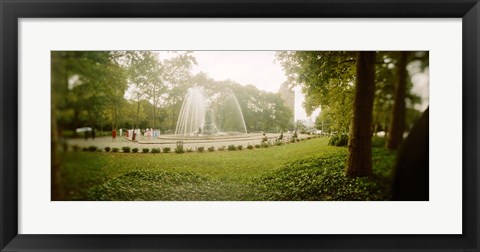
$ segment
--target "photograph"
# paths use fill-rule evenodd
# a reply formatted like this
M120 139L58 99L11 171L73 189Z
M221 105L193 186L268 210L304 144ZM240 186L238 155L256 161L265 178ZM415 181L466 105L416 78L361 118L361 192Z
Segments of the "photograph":
M204 51L127 50L99 51L50 51L51 151L51 201L429 201L429 51Z

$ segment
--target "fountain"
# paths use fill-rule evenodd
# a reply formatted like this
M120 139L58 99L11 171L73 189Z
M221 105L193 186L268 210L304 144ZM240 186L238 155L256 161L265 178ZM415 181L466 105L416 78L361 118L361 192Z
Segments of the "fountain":
M182 106L177 123L175 134L178 137L206 137L219 136L242 135L247 133L244 117L237 99L234 93L229 89L208 95L204 89L197 86L188 89L184 100Z

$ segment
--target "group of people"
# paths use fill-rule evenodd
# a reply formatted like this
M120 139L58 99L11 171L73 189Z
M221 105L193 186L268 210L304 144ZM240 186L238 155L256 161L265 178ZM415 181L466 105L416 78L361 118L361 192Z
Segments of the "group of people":
M129 140L134 141L138 141L139 137L137 136L142 136L146 138L150 138L154 139L160 135L160 130L158 129L150 129L148 128L144 130L138 128L136 129L130 129L125 131L125 135ZM116 129L112 129L112 141L116 141L115 140L117 136L117 132ZM120 127L118 136L123 136L122 134L123 129L121 128Z

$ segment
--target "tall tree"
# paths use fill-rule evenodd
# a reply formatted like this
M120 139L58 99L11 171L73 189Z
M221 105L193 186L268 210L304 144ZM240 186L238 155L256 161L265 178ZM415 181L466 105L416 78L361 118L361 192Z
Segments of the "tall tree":
M398 53L398 60L396 68L396 82L394 99L394 103L392 111L392 118L390 126L390 130L388 135L387 148L392 150L397 149L402 142L405 125L406 110L405 101L406 96L407 72L407 62L408 52L404 51Z
M356 88L353 106L353 117L349 140L349 151L347 172L347 176L355 177L368 176L372 175L372 129L372 117L375 89L375 72L376 52L358 52L356 62Z

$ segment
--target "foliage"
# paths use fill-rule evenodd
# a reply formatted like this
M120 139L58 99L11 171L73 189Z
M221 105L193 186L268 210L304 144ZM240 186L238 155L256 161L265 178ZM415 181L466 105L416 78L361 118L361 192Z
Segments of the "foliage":
M169 147L164 147L163 150L164 153L169 153L171 150L171 148Z
M228 148L229 151L233 151L237 149L235 145L231 144L233 145L229 145Z
M215 151L215 147L214 146L210 146L209 148L208 146L208 151L211 152Z
M198 153L199 152L203 152L204 150L204 146L201 146L197 148Z
M130 153L131 149L131 148L127 146L123 146L125 147L122 147L122 151L125 153Z
M137 148L133 148L132 151L134 153L138 153L139 149Z
M185 152L184 149L183 145L177 145L175 149L175 153L180 153L178 154L183 153Z
M247 145L247 149L253 149L253 145L249 144Z
M349 138L348 134L343 133L341 134L337 134L332 136L330 139L328 144L334 146L347 146L348 144L348 140Z
M111 148L107 146L107 147L104 148L105 152L110 152Z
M160 153L160 148L152 148L151 151L151 153Z
M371 179L366 177L360 178L347 178L344 173L346 157L339 154L326 157L311 158L298 160L284 165L282 169L272 171L256 178L250 184L254 190L253 194L257 199L268 200L309 200L313 201L324 200L333 200L337 201L350 200L388 200L390 196L390 182L391 184L390 172L393 165L394 159L392 154L382 150L377 152L378 156L376 156L374 161L382 159L383 163L380 166L377 162L374 168L374 175Z
M149 148L142 148L142 152L145 153L149 153L150 149L149 151Z
M243 145L238 145L237 148L238 150L242 150L243 149Z
M112 150L112 152L119 152L119 148L113 147Z
M97 147L95 146L89 146L88 149L89 151L93 152L97 150Z

